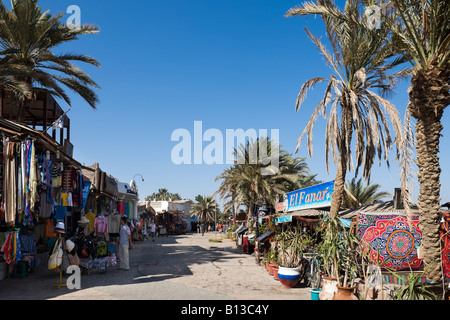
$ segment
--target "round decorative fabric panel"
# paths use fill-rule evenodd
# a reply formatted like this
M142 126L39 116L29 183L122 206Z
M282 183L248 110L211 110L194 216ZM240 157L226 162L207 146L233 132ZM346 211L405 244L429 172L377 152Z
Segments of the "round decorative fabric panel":
M410 255L414 248L415 242L414 238L412 234L406 230L396 230L388 237L387 242L387 251L389 255L397 259L402 259Z

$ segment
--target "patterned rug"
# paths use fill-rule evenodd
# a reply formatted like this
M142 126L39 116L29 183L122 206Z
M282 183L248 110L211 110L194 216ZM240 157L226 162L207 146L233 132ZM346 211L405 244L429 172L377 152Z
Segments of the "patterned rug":
M419 270L423 269L422 260L417 258L417 250L421 243L422 235L418 227L419 219L418 215L412 217L413 227L411 231L406 216L397 214L375 214L359 213L358 218L358 235L361 240L361 246L368 255L369 259L376 263L377 260L383 269L390 268L398 271L405 270Z
M445 278L450 279L450 233L447 232L450 231L450 213L448 212L443 212L443 215L444 221L441 225L440 232L441 232L442 244L442 257L443 269L445 277Z

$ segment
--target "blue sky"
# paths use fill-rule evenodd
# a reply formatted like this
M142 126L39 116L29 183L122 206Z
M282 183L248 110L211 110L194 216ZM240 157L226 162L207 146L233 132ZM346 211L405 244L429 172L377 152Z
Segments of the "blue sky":
M81 99L71 93L73 106L68 115L71 119L71 140L74 145L74 157L86 166L98 161L101 168L123 182L129 182L135 174L141 174L146 181L137 180L141 200L161 187L178 193L183 197L192 199L198 194L211 194L219 187L215 179L224 169L226 165L174 165L171 160L171 150L177 143L170 140L172 132L181 127L193 133L194 121L202 121L203 129L216 128L225 134L225 129L279 129L281 146L289 152L294 152L297 140L325 88L318 86L310 92L300 112L295 112L295 100L301 85L307 80L316 76L328 77L331 72L304 31L305 26L317 36L325 36L320 18L284 18L284 12L302 2L287 0L190 0L159 1L77 0L40 0L40 6L54 14L65 11L71 5L78 5L81 10L81 22L94 24L100 27L100 34L83 36L80 40L61 47L61 51L87 54L96 58L102 64L102 68L80 65L100 85L98 110L94 111ZM329 175L325 168L324 145L324 118L319 118L314 133L314 156L307 159L311 172L318 174L318 180L334 180L335 166L331 165ZM450 201L449 149L448 128L444 128L441 143L441 202ZM381 184L383 190L393 193L394 188L399 186L398 168L391 156L391 168L373 166L372 182ZM406 81L398 86L396 94L391 100L403 115L408 100L406 91L409 83ZM302 144L298 156L307 157L306 145ZM442 121L448 124L449 117L447 112Z

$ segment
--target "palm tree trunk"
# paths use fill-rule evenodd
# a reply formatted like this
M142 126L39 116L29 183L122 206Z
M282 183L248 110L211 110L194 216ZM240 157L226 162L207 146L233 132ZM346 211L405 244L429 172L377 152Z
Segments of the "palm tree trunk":
M255 204L256 199L256 195L254 191L253 190L251 191L250 202L248 208L247 224L247 228L249 228L251 221L253 213L253 209Z
M420 216L420 228L422 232L422 243L424 251L424 264L427 269L427 279L436 282L442 281L439 222L440 218L440 176L441 170L438 158L440 133L443 128L441 120L444 110L450 102L449 87L450 71L445 68L434 65L426 69L422 69L415 72L411 80L411 87L409 93L410 102L409 107L412 116L417 119L416 128L416 136L417 142L416 146L418 171L418 180L420 184L420 189L418 199L418 205Z
M347 167L342 155L339 155L337 170L334 184L334 188L331 200L330 217L333 218L337 216L343 197L345 183L346 171Z
M343 110L341 126L341 138L339 150L339 155L337 168L335 180L334 184L334 188L331 200L330 215L331 218L336 217L343 200L345 183L346 176L348 163L348 147L350 146L352 137L352 120L351 109L347 107L343 103Z
M418 177L420 188L418 199L418 204L420 215L420 228L422 232L422 243L424 251L424 262L425 266L431 265L427 270L428 278L433 281L441 281L441 258L439 234L440 208L440 174L441 170L438 158L440 133L443 127L440 121L442 112L437 116L433 113L426 113L422 119L417 120L416 131L417 144L416 149L417 153Z

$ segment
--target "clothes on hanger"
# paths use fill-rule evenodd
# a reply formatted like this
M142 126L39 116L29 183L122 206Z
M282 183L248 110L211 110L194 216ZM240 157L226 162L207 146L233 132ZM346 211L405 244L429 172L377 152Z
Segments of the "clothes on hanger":
M100 215L96 217L94 223L94 232L99 233L109 233L108 228L108 219L107 217L103 215Z

